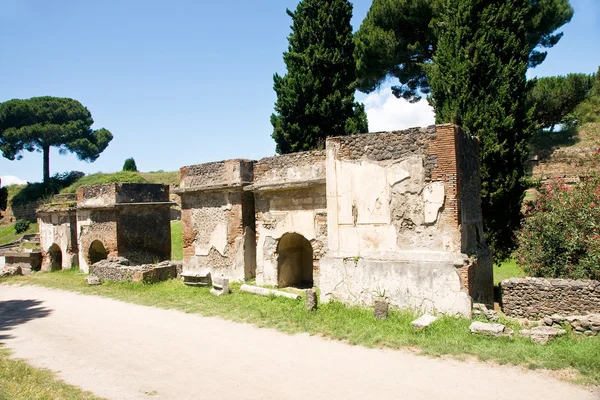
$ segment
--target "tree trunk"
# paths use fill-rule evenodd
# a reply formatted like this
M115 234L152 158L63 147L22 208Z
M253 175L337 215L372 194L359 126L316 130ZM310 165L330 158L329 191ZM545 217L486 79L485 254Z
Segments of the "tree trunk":
M49 155L50 147L48 146L43 146L43 182L45 185L48 184L50 176L50 168Z
M550 128L550 131L549 131L551 134L554 130L555 126L555 124L553 123Z

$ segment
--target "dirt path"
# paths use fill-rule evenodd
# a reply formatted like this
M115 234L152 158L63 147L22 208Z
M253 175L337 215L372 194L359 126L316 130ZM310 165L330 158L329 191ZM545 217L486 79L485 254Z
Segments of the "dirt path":
M494 367L479 363L467 363L421 357L408 352L362 348L306 335L290 336L271 330L210 318L130 304L103 298L35 287L0 286L0 340L15 352L16 357L23 358L36 366L52 369L65 381L110 399L337 399L467 399L471 398L500 399L559 399L598 400L598 396L584 389L554 380L544 375L511 367Z

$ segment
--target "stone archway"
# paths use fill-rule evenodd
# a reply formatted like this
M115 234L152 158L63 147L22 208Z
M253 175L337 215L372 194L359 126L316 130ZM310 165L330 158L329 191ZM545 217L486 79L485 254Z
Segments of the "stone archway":
M62 268L62 252L59 246L55 243L48 249L48 254L50 258L50 271L54 271L61 270Z
M95 239L91 244L89 248L88 254L89 266L99 261L106 259L108 255L108 253L101 241Z
M311 243L303 236L297 233L285 233L279 240L277 247L277 281L278 287L296 286L304 288L313 286L313 251Z

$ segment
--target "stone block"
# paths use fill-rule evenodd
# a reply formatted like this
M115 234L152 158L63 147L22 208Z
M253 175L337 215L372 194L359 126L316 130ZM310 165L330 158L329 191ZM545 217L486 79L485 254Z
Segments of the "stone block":
M199 271L193 272L182 272L180 277L183 277L185 285L192 286L208 287L212 285L211 273L208 269L204 268Z
M376 299L373 301L374 305L374 315L375 319L386 319L388 314L389 306L389 305L388 301L381 299Z
M522 336L526 337L530 337L532 341L543 345L548 343L551 340L558 336L566 334L566 330L548 326L539 326L526 330L522 330L518 333Z
M419 329L423 329L429 326L435 322L438 318L429 314L425 314L420 317L412 322L411 325L414 328Z
M230 293L229 284L229 279L225 278L214 278L212 284L213 282L213 287L210 291L210 293L216 296L219 296Z
M311 289L310 289L306 291L306 307L307 311L316 310L318 306L318 304L317 295L315 291Z
M93 275L92 275L85 277L85 280L88 285L101 285L101 279Z
M295 294L290 293L277 290L270 289L254 286L243 284L239 290L246 292L259 295L265 296L269 296L284 297L296 300L300 298L300 296Z
M504 324L487 323L476 321L470 325L470 329L471 333L479 334L494 337L507 337L512 338L514 333L511 328L506 328Z

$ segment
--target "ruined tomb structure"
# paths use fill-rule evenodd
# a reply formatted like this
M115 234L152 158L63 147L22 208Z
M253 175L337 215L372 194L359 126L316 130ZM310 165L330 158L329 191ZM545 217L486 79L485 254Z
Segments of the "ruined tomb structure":
M62 194L55 195L49 203L44 204L37 209L37 218L40 235L40 245L42 253L42 260L41 271L51 271L63 269L69 269L78 264L77 229L77 222L76 209L77 199L76 194Z
M224 277L236 281L246 280L254 277L256 271L254 199L252 192L243 191L244 187L252 183L253 177L253 161L237 159L183 167L180 171L180 189L176 191L181 197L183 241L183 274L188 276L196 274L200 276Z
M305 152L266 158L259 161L231 160L181 168L181 186L184 253L184 273L198 271L239 281L255 277L258 285L320 287L321 301L338 300L346 303L370 305L374 297L382 294L394 305L423 311L469 315L472 301L492 303L492 270L491 255L484 241L480 199L479 150L478 142L453 125L440 125L401 131L328 138L325 151Z
M326 141L327 161L326 182L329 250L320 263L320 286L322 301L334 299L349 303L370 304L374 296L385 295L393 305L425 311L470 315L472 300L489 304L493 301L491 255L484 241L480 197L480 178L478 156L478 141L452 125L440 125L403 131L330 138Z
M169 185L128 183L112 183L79 188L77 192L77 231L80 269L89 273L89 265L111 256L128 258L133 265L155 263L171 259L170 208L173 203L169 201Z
M244 189L254 193L256 208L256 237L257 241L256 258L256 281L259 285L310 287L319 282L319 261L327 248L327 210L325 186L325 151L316 151L290 154L262 159L254 164L254 183Z

